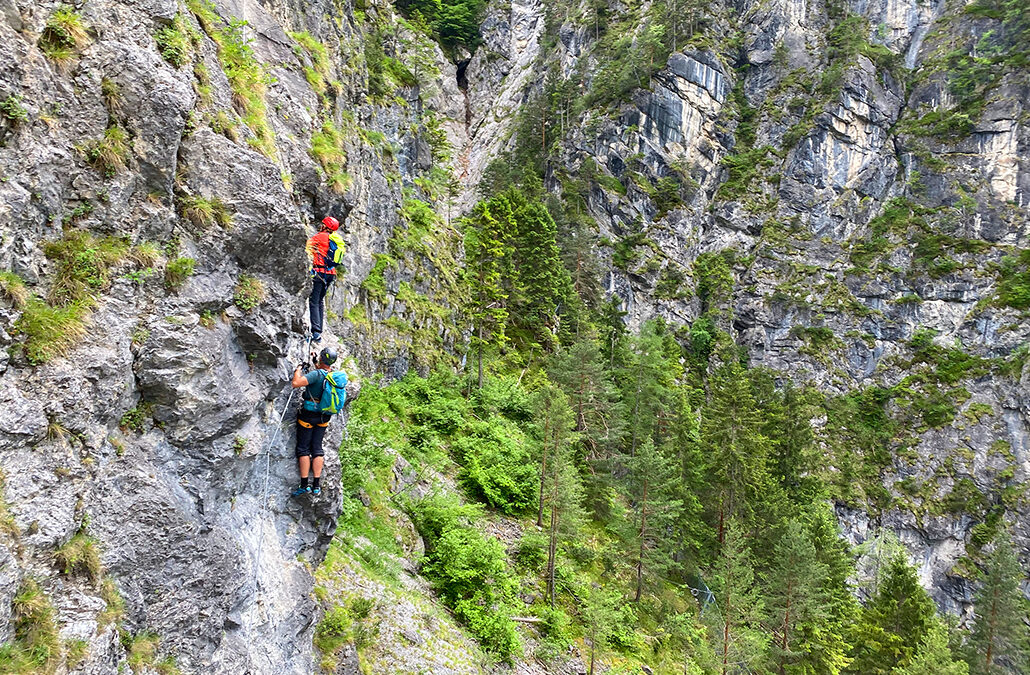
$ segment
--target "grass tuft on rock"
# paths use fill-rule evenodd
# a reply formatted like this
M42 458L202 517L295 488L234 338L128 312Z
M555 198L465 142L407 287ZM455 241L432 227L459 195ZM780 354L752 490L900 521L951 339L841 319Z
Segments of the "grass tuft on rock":
M61 658L60 642L55 617L55 611L48 597L35 579L27 578L22 583L11 604L14 633L12 641L0 647L0 672L16 674L49 673L56 670Z
M351 186L351 179L345 171L347 156L343 146L344 138L342 131L329 121L325 121L320 130L312 134L309 152L313 158L317 160L325 171L330 188L337 194L343 194Z
M197 227L206 228L216 224L227 229L232 228L232 215L224 202L218 197L207 198L197 195L192 195L182 198L181 203L182 215Z
M110 177L126 168L129 154L128 136L125 130L116 124L113 124L106 129L103 138L87 142L79 148L91 166L106 177Z
M246 312L250 312L257 307L265 300L267 293L264 284L258 279L254 277L246 275L241 275L237 284L234 295L234 304L242 310Z
M109 287L114 266L134 252L144 257L148 255L145 250L141 253L121 237L97 237L86 231L70 229L62 239L43 244L44 252L55 265L54 280L46 299L30 296L25 299L22 313L15 324L15 333L25 337L23 348L30 363L37 365L63 355L85 336L89 315L96 302L97 295Z
M121 638L123 646L128 654L128 662L133 673L144 673L155 671L161 675L178 675L181 671L177 668L174 658L170 656L160 656L160 638L156 633L149 631L144 631L135 635L123 631Z
M0 270L0 296L4 297L15 309L23 309L30 298L30 294L21 278L13 272L5 270Z
M70 540L58 548L55 552L56 560L66 576L81 575L86 577L93 582L99 581L103 573L103 569L99 553L99 542L80 529Z
M155 34L155 40L162 57L170 64L176 68L181 68L188 63L193 50L193 46L200 38L196 31L186 20L182 14L177 14L170 25L160 28Z
M233 102L245 124L255 135L247 140L249 145L270 158L277 156L274 133L268 119L266 99L267 87L271 79L257 58L244 31L248 25L246 21L235 19L225 21L219 16L210 0L188 0L187 5L209 37L214 41L220 61L233 93Z
M66 63L71 59L89 43L89 28L81 15L68 5L61 5L48 19L38 41L38 46L48 58L60 65Z
M178 292L193 273L195 265L195 259L187 257L180 257L168 262L165 271L165 285L168 290L172 292Z

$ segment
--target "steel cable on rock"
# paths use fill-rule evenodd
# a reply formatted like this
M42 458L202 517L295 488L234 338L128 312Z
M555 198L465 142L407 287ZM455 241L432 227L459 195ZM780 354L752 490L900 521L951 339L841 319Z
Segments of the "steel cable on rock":
M268 484L270 472L270 456L271 450L282 428L286 413L290 408L290 404L297 389L292 389L284 407L274 433L266 449L266 459L262 495L262 506L261 513L263 517L268 512ZM263 549L263 543L265 526L262 521L255 561L255 567L254 572L255 584L259 591L261 586L259 574L260 561L262 557Z

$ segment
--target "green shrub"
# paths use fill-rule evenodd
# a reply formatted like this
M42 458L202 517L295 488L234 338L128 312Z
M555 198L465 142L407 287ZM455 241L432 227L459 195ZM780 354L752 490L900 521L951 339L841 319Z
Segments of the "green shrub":
M460 477L464 485L475 497L506 514L514 514L525 512L535 504L537 487L539 480L537 465L529 455L526 445L519 437L516 429L500 420L495 419L488 422L472 421L465 426L466 435L455 440L452 446L462 466Z
M143 433L146 421L150 415L150 410L147 404L141 403L124 413L120 419L119 426L124 430L130 430L139 433Z
M507 567L504 548L498 540L482 534L471 524L478 514L476 507L461 504L453 495L433 494L411 505L409 511L426 545L426 555L423 562L423 572L448 606L487 650L507 661L522 649L510 615L510 604L515 598L515 582Z
M514 559L517 565L527 570L538 571L543 565L547 557L548 537L542 533L530 530L525 532L521 538L514 553Z
M16 126L27 121L29 117L28 111L21 103L22 97L18 95L10 95L0 103L0 117L10 122L12 126Z
M443 600L467 626L486 649L504 659L509 659L519 652L520 644L509 611L509 603L514 600L516 587L507 567L503 545L495 539L484 535L472 527L453 527L444 531L434 543L433 553L427 556L423 568L424 573L431 581Z
M80 529L70 540L58 548L55 552L55 557L64 574L67 575L80 574L85 576L92 581L97 582L101 577L103 570L99 554L99 542Z
M735 154L725 156L721 162L728 172L728 177L719 187L716 192L716 199L737 200L751 193L760 191L761 179L775 163L774 159L770 156L774 149L770 146L762 146L757 148L747 149Z
M1001 305L1023 310L1030 309L1030 249L1024 249L1016 255L1006 256L1002 259L997 288L997 302Z
M64 63L71 58L89 42L88 28L81 15L72 8L66 5L62 5L49 17L38 41L38 45L45 55L52 60L59 63Z
M195 265L195 259L187 257L179 257L168 262L165 271L165 285L168 290L172 292L178 292L193 273Z
M234 295L234 304L242 310L246 312L250 312L261 304L266 299L266 291L263 283L257 278L246 275L241 275L237 283Z
M188 23L181 14L176 14L171 24L161 28L155 33L155 39L159 50L163 58L176 68L180 68L187 63L191 54L193 45L199 38L195 31Z

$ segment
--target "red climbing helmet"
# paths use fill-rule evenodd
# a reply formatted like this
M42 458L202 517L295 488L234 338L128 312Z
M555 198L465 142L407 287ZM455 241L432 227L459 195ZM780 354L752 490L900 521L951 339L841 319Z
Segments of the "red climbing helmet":
M326 227L329 231L334 231L338 230L339 226L339 221L331 216L327 216L321 221L322 225Z

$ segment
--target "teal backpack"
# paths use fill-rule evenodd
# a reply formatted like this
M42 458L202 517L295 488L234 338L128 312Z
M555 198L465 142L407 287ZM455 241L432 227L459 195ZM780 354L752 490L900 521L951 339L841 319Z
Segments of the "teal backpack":
M323 382L323 387L320 401L304 401L305 410L327 414L336 414L343 410L346 399L345 387L348 381L346 374L342 371L326 372Z

